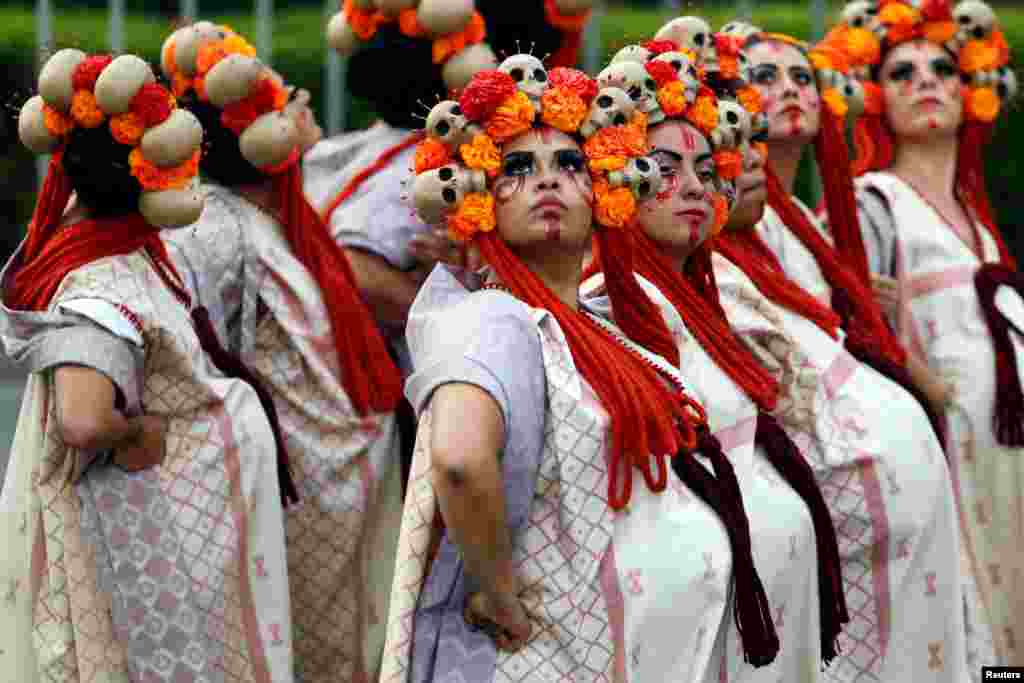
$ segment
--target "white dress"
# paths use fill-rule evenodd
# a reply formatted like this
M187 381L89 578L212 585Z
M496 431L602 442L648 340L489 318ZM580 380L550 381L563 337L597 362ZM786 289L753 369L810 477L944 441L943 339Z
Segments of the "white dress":
M996 441L992 423L996 395L995 354L988 328L978 303L973 277L981 263L1000 260L995 242L984 226L977 225L981 243L980 256L972 235L961 236L909 186L891 173L871 173L858 180L859 203L873 202L883 210L861 214L866 246L873 271L899 280L900 304L896 328L905 346L955 388L954 405L946 411L948 451L964 541L965 563L977 584L981 606L980 630L990 625L998 662L982 659L973 668L995 663L1024 666L1024 531L1024 450L1005 447ZM997 304L1011 320L1022 320L1024 301L1005 286L996 295ZM1024 343L1014 330L1010 332L1019 370L1024 367Z

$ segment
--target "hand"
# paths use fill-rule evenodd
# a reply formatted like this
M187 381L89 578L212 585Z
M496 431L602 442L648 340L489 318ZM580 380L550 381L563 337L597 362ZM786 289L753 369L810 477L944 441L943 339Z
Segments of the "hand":
M419 233L410 242L410 252L422 263L432 265L439 262L472 271L479 270L483 263L477 248L473 246L456 242L449 237L445 229L439 228L430 233Z
M139 422L141 428L137 438L129 445L123 446L115 450L113 457L114 464L129 472L135 472L152 467L161 465L165 457L166 427L166 418L149 415L145 415L133 419Z
M518 595L505 592L495 595L479 592L470 596L464 610L464 618L469 625L482 630L493 638L499 651L510 653L518 652L528 641L532 630L530 621Z
M872 275L872 286L877 302L885 314L890 317L896 317L899 306L899 284L897 280L891 277L876 275Z

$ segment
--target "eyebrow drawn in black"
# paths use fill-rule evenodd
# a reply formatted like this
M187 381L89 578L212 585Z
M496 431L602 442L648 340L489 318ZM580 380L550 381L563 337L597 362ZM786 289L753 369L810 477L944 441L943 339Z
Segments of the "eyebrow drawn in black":
M713 159L713 154L709 153L705 153L697 157L695 161L695 165L697 165Z
M681 162L683 158L680 154L671 150L662 148L656 148L651 151L651 155L659 154L663 154L669 156L672 160L677 162Z

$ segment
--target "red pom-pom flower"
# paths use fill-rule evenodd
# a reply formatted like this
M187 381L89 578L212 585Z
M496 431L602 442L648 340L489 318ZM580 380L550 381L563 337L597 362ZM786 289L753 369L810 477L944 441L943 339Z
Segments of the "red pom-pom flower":
M650 76L654 79L659 89L674 80L678 80L678 72L668 62L660 61L650 61L645 64L645 68Z
M641 43L641 45L655 56L669 52L675 52L679 51L679 46L675 41L667 40L651 40Z
M250 103L259 116L277 109L277 105L280 101L278 91L280 87L272 78L262 78L254 86L252 91L246 100Z
M564 67L555 67L548 72L550 86L566 90L575 94L588 104L596 97L599 89L596 80L580 70Z
M157 83L147 83L142 86L131 101L131 111L141 119L146 129L155 126L166 120L172 112L172 95L167 89Z
M244 99L228 105L222 110L221 117L221 122L224 127L239 135L255 121L260 115L256 110L252 103L249 99Z
M490 118L503 103L517 92L516 83L509 74L495 70L486 70L476 74L464 90L459 101L460 106L465 116L471 121L482 121Z
M89 56L79 63L72 75L72 86L75 91L82 90L93 91L96 82L101 72L113 61L113 57L106 55L96 55L94 56Z

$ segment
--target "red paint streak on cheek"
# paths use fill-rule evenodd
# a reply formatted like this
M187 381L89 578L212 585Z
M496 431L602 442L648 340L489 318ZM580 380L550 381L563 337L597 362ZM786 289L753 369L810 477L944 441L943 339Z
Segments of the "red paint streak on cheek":
M913 89L913 83L908 80L900 84L899 89L899 94L904 97L908 96L912 93Z
M495 184L494 191L496 202L503 205L508 203L513 197L522 191L525 185L525 176L518 176L513 178L506 177L500 180Z
M939 124L937 120L933 118L929 119L928 124L929 129L934 130L939 128Z
M679 185L679 175L673 175L667 178L663 178L663 189L656 196L656 201L662 204L670 200L673 195L677 192ZM651 206L649 210L653 211L657 207Z

